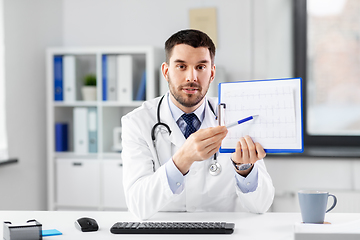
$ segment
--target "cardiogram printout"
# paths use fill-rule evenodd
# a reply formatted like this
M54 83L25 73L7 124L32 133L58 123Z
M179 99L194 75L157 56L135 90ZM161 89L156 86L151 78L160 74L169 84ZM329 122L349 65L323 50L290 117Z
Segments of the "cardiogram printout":
M290 79L275 79L219 83L219 100L220 108L219 119L220 125L227 125L247 117L257 115L251 120L228 129L228 133L221 145L220 152L225 152L230 153L235 151L236 144L239 140L239 138L248 135L252 138L254 142L259 142L268 153L282 153L303 152L302 119L302 109L301 78L294 78Z

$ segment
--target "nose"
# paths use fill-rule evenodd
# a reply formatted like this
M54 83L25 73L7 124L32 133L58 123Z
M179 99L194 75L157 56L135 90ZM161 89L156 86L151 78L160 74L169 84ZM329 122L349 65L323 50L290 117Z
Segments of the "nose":
M187 73L186 81L189 82L196 82L197 80L197 73L195 69L189 69Z

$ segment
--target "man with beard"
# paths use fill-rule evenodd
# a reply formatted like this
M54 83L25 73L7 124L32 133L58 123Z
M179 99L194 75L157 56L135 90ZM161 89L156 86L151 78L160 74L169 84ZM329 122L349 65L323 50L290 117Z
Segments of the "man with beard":
M165 43L166 61L162 65L162 72L169 85L169 91L165 95L146 102L141 106L122 118L122 138L123 150L122 154L124 175L123 181L126 200L129 210L139 218L146 219L159 211L182 211L186 212L203 211L223 212L244 210L256 213L263 213L267 211L272 203L274 195L274 188L263 159L266 154L262 146L258 143L254 143L250 136L241 137L238 142L234 153L230 154L218 153L221 143L228 132L225 126L219 126L216 119L217 99L205 97L210 84L214 80L216 69L214 62L215 54L215 47L211 39L203 32L196 30L182 30L172 35ZM238 165L248 163L248 169L239 169Z

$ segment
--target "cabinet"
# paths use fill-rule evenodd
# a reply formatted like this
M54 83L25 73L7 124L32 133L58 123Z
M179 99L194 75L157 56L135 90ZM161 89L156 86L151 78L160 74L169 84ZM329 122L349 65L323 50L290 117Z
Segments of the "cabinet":
M55 161L56 177L56 198L58 206L66 207L70 206L75 207L96 207L100 205L100 174L99 170L101 162L93 159L66 159L60 158Z
M99 210L122 210L126 209L122 180L122 171L121 150L115 147L114 142L121 127L121 117L141 105L143 101L157 97L159 92L159 69L165 58L163 50L148 46L119 47L73 48L48 48L46 54L47 102L47 160L48 182L48 210L80 209ZM84 83L84 79L89 75L96 75L95 99L85 99L81 90ZM124 82L123 79L132 79Z

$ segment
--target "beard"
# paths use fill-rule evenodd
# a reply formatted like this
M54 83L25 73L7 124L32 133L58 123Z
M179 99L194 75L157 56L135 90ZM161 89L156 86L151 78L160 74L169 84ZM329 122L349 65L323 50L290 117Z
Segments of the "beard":
M181 85L177 87L173 85L169 75L168 75L169 80L168 84L171 95L175 98L175 100L183 106L186 107L193 107L200 103L202 101L206 94L209 87L210 81L210 79L205 91L206 92L203 92L203 88L197 83L193 82ZM183 87L184 88L194 88L198 89L196 94L186 94L182 92Z

